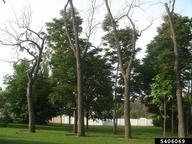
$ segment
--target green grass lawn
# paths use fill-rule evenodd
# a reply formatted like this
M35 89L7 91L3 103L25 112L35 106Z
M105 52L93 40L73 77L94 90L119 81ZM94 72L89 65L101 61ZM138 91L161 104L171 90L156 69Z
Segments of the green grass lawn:
M0 127L0 144L153 144L154 142L154 138L157 137L162 137L162 131L160 128L154 127L134 127L132 128L133 132L133 139L129 140L124 140L123 137L123 127L119 127L118 130L119 130L117 135L112 134L112 127L108 126L90 126L88 131L87 129L86 133L86 137L80 137L80 138L76 136L72 133L72 129L70 126L66 125L61 127L62 126L37 126L37 132L32 134L27 132L27 126L23 125L9 124L8 127ZM170 134L169 134L166 136L174 136Z

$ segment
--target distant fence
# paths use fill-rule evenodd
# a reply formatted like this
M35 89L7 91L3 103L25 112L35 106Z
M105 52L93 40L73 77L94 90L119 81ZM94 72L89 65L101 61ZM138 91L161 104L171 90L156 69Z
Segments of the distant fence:
M152 119L140 118L138 119L130 119L132 127L133 126L153 126L153 122ZM74 122L74 118L72 117L69 119L69 116L63 115L62 117L58 116L59 117L55 117L50 120L50 123L60 123L62 122L64 124L69 124L69 120L70 120L70 123L73 124ZM96 119L95 120L89 119L89 125L113 125L113 120L109 119L104 120ZM124 124L124 119L122 118L118 118L117 123L118 125L123 126Z

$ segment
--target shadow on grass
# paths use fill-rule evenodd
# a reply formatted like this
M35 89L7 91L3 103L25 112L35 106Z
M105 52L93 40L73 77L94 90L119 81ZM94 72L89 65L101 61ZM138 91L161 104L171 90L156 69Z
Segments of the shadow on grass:
M43 130L58 131L62 131L71 132L72 130L72 126L66 125L61 125L63 126L57 125L37 125L36 128L38 130ZM8 124L7 127L12 128L22 129L26 129L27 130L28 129L28 125L26 124Z
M52 143L54 142L48 142L34 141L21 140L9 139L0 139L0 144L62 144L60 143L56 143L58 142Z

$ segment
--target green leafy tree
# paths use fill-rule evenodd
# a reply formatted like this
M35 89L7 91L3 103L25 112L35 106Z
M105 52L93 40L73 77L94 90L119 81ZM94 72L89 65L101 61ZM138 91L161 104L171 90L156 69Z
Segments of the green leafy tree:
M26 92L27 78L26 71L27 71L29 67L29 63L26 61L21 61L20 63L14 64L14 74L5 78L6 89L2 92L3 96L3 100L5 101L2 109L6 111L10 118L15 122L23 123L27 123L28 119L27 101L26 96ZM47 123L50 118L56 115L56 111L54 106L49 102L48 97L52 86L50 80L48 76L48 72L41 70L40 70L38 74L38 77L32 88L33 94L34 92L34 97L33 102L35 106L34 113L36 117L36 123L38 124L42 124Z
M12 117L13 120L19 122L26 123L28 119L27 105L26 94L27 77L26 72L27 71L29 67L29 63L25 61L21 61L21 63L19 64L14 64L14 74L5 78L5 82L4 82L7 86L5 90L6 96L6 101L9 105L9 113L10 115L13 114Z
M160 75L157 75L154 79L154 81L151 86L152 92L152 103L156 105L159 109L159 111L161 115L161 116L164 120L163 126L164 128L163 135L165 138L166 130L166 120L168 116L167 113L167 107L168 101L169 103L172 97L173 86L172 85L173 82L170 80L166 79L166 77L159 74Z
M143 59L143 63L140 67L139 69L139 73L141 80L141 86L140 86L144 95L150 96L151 92L151 90L150 86L153 82L152 80L156 75L161 74L166 75L166 79L172 81L171 85L175 88L176 86L174 80L175 82L174 71L174 59L173 46L172 41L170 37L170 33L168 21L167 16L164 16L164 21L161 26L157 29L158 33L158 34L154 39L147 47L147 54L145 58ZM175 14L174 16L177 37L178 45L180 56L180 62L179 67L181 74L181 79L183 84L183 88L185 87L184 82L186 78L187 72L188 72L190 68L188 67L191 62L190 46L191 36L191 20L187 17L183 17L179 15ZM172 94L173 96L171 107L168 107L168 112L170 112L175 113L176 101L175 93L174 90ZM149 110L153 111L155 114L155 106L147 105L149 106ZM145 100L147 104L149 100L151 102L150 97L145 97ZM174 122L175 121L173 117L172 118L172 122ZM172 114L174 117L177 117Z
M84 82L84 90L83 90L85 94L85 106L87 121L87 128L88 126L88 119L90 118L94 119L97 118L102 119L111 118L112 97L112 94L111 67L109 63L108 65L106 59L104 59L99 55L97 55L97 50L92 50L94 51L89 52L86 57L84 63L85 66L84 69L85 76L83 80Z

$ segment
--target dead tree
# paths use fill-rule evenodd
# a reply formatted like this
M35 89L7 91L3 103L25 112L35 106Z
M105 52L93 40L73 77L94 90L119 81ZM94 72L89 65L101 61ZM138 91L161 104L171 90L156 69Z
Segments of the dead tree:
M36 78L38 71L39 70L42 57L42 54L44 46L44 38L40 36L40 34L33 31L29 29L27 30L31 32L31 34L35 34L41 41L39 44L33 40L28 39L29 44L32 44L36 50L36 54L35 54L26 47L23 48L28 52L27 53L29 54L34 58L33 61L31 68L28 70L27 75L28 80L27 85L27 94L26 92L28 106L29 118L29 132L35 132L35 118L33 105L32 90L33 83ZM20 47L22 47L23 49L22 45L20 43Z
M124 83L124 113L125 127L125 131L124 135L125 139L129 139L132 138L131 130L130 115L130 85L131 73L134 61L136 49L136 42L138 37L141 36L142 32L149 28L151 24L140 32L139 34L136 29L135 24L130 16L130 12L134 6L134 0L131 3L126 14L121 16L120 18L116 19L113 16L107 0L105 0L105 5L107 9L108 14L110 18L113 31L113 34L115 42L115 46L117 50L118 60L119 65L122 77L123 77ZM124 64L122 58L121 43L120 45L118 34L117 26L117 22L124 17L126 17L129 21L132 28L132 33L131 44L131 54L128 61L127 60L128 65L126 67Z
M33 31L30 27L30 20L24 20L20 23L21 22L17 19L18 20L8 28L7 27L3 30L0 31L2 31L7 35L8 39L9 40L1 40L1 43L2 45L11 46L15 48L19 48L19 50L25 52L29 55L27 58L30 65L30 66L27 72L27 84L26 93L28 109L29 119L28 127L28 131L34 133L36 129L35 128L35 118L33 101L32 90L33 83L35 80L37 76L39 68L40 68L40 64L42 60L42 54L44 47L45 40L44 39L41 35L41 32L37 32ZM22 58L18 60L23 60ZM23 18L26 18L26 14L25 17Z
M184 117L183 113L184 113L183 109L182 94L182 90L180 74L179 62L180 64L179 57L179 52L177 42L176 36L176 32L174 24L174 10L175 0L173 0L171 8L169 8L167 3L165 3L165 8L168 15L168 20L170 27L171 35L172 43L173 41L174 53L175 58L174 65L175 78L176 86L176 94L177 100L178 118L178 137L181 138L185 137L185 124Z
M76 63L77 81L77 114L76 114L78 119L77 130L77 136L85 136L84 123L84 116L83 97L84 99L83 92L83 81L82 83L83 71L82 73L83 62L85 58L89 47L91 47L89 41L90 37L97 25L98 24L93 24L94 15L95 11L95 6L96 0L92 0L92 11L89 20L88 27L88 31L86 34L86 40L85 44L82 49L79 42L79 35L78 26L75 15L75 11L74 7L73 2L72 0L68 0L64 8L64 16L63 14L64 20L65 30L70 46L73 51L74 55L76 59ZM67 18L67 6L70 5L71 14L72 24L72 30L69 30L69 22ZM70 33L71 31L72 33L72 34Z

